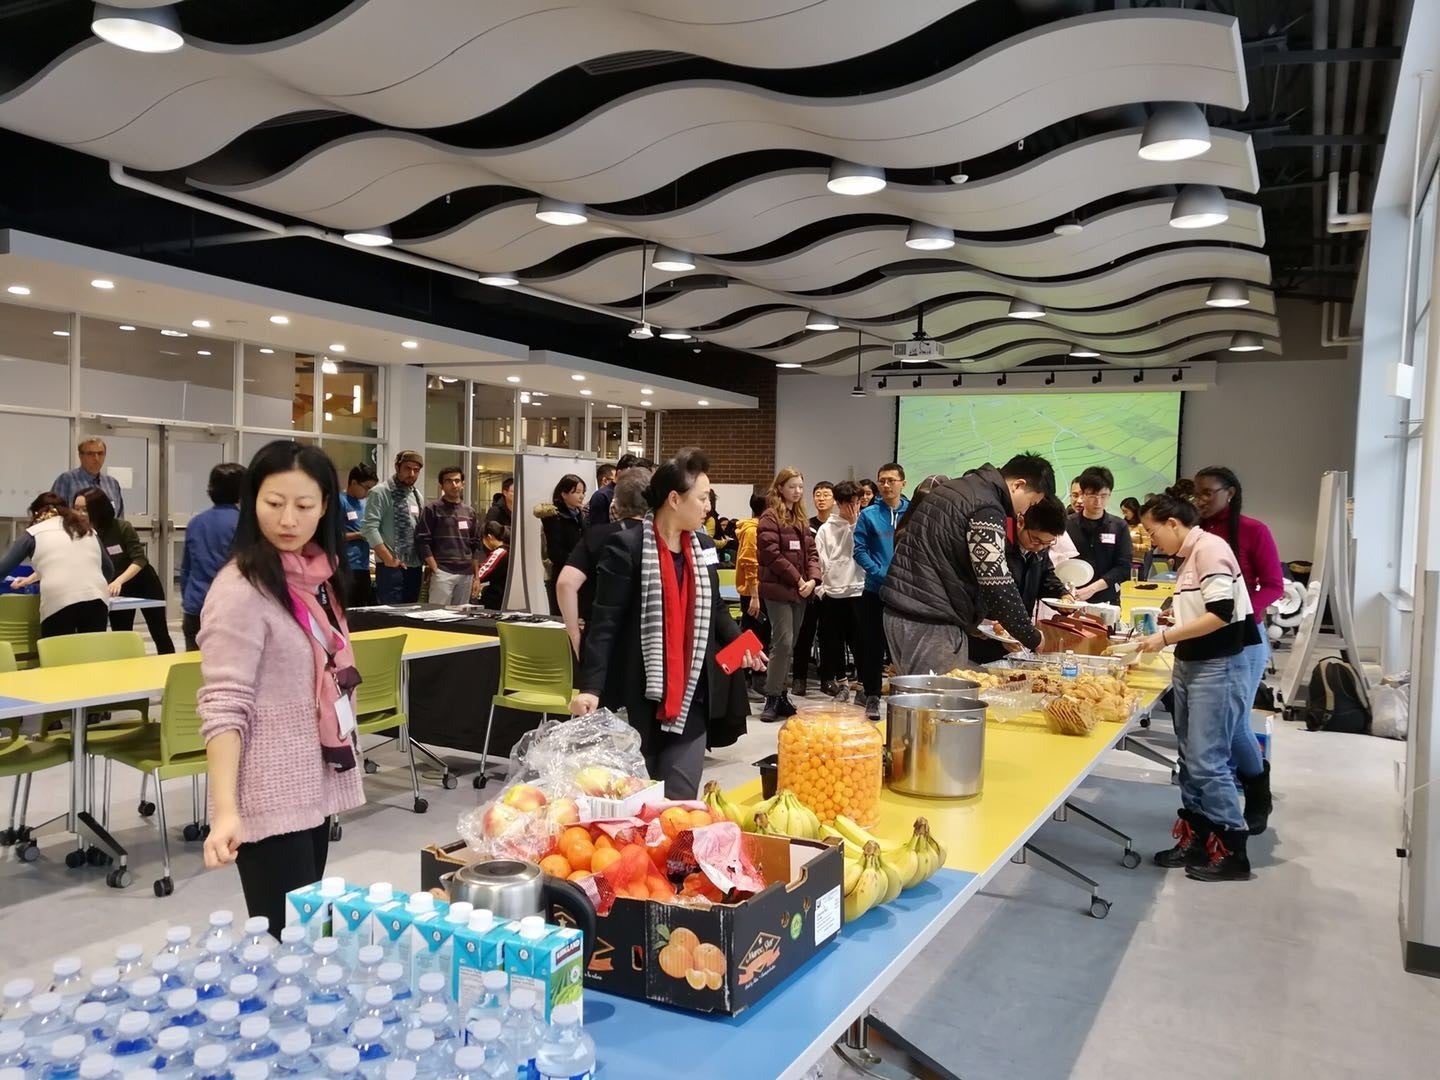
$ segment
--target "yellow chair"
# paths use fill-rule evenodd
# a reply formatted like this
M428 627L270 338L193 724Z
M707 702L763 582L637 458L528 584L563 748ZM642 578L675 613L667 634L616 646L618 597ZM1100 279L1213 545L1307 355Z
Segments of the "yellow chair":
M717 571L718 583L721 587L735 587L736 581L736 570L732 568L722 568ZM738 622L742 615L741 603L735 602L726 604L731 617Z
M404 711L401 695L401 680L405 634L352 640L356 666L363 680L356 692L357 734L361 736L395 731L397 739L401 729L408 729L408 717ZM405 730L403 740L408 753L415 813L422 814L428 810L428 801L420 796L414 754L414 746ZM364 760L364 771L372 775L379 769L367 756ZM332 822L332 836L338 839L336 828Z
M472 780L475 789L484 789L488 778L484 772L496 706L542 714L542 720L551 713L567 714L574 694L571 645L563 627L501 622L497 625L501 654L499 687L491 703L482 750L481 772Z
M21 732L23 718L0 720L0 777L13 777L15 781L8 828L0 831L0 846L14 846L17 858L24 862L34 862L40 851L25 822L32 777L34 773L65 764L70 760L68 741L26 738ZM10 641L0 641L0 672L12 672L19 669Z
M39 638L39 596L34 594L0 594L0 641L11 645L13 659L17 665L16 670L25 670L37 664L37 642Z
M168 672L161 708L160 722L138 739L112 742L97 746L95 755L106 759L105 793L107 817L111 764L118 761L154 778L156 787L156 807L164 857L163 875L153 885L156 897L168 896L173 892L167 824L162 781L180 777L195 777L206 772L207 762L197 699L203 681L200 659L176 662Z

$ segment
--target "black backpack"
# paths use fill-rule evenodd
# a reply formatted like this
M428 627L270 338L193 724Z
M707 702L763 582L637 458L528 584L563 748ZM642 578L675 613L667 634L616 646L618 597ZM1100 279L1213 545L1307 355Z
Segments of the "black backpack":
M1320 730L1345 733L1369 733L1372 717L1361 691L1361 676L1351 664L1340 658L1326 658L1318 661L1313 669L1309 682L1308 696L1303 715L1308 731Z

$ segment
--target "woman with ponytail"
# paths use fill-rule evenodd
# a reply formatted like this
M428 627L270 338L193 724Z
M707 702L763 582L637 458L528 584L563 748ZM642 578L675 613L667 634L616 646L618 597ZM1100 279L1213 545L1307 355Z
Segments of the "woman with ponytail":
M743 680L726 676L715 661L716 651L741 635L720 593L716 548L703 526L709 507L708 461L698 448L686 448L656 469L645 495L650 509L640 526L611 535L599 557L591 618L587 626L572 715L586 715L598 708L626 709L630 724L639 731L649 776L664 782L667 799L694 799L698 794L709 728L742 724L749 707ZM764 653L745 658L749 668L764 670Z
M40 637L77 633L100 632L107 629L108 593L107 579L113 572L110 560L86 516L75 512L54 492L41 493L29 506L32 522L0 560L0 577L7 575L22 563L30 563L33 573L13 583L17 589L40 583Z
M1195 502L1202 519L1200 528L1225 540L1237 558L1259 631L1259 642L1246 647L1244 654L1250 677L1248 701L1252 702L1271 659L1264 620L1266 610L1284 594L1284 579L1276 544L1268 527L1260 521L1242 514L1243 490L1238 476L1226 466L1209 466L1198 471L1195 478ZM1247 726L1238 735L1231 755L1246 796L1245 815L1252 834L1264 832L1272 806L1269 763L1262 760L1257 743Z

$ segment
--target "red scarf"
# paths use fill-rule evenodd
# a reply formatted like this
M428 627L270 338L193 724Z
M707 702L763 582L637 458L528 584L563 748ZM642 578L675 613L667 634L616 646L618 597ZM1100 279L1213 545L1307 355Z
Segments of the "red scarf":
M677 579L674 555L664 543L657 527L654 535L659 555L663 608L664 662L665 673L663 697L658 706L657 719L662 722L677 719L688 682L694 645L695 589L695 574L690 533L680 533L680 549L684 557L684 580Z

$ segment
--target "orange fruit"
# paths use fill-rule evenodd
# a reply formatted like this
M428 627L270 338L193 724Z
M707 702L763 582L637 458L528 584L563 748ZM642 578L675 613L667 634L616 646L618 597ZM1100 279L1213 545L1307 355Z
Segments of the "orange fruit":
M591 872L584 870L576 870L569 875L568 880L574 882L578 882L593 876Z
M706 972L705 977L706 985L710 990L719 991L724 984L724 978L722 974L714 972Z
M672 807L661 813L659 820L663 831L666 836L672 839L680 832L692 827L691 812L681 807Z
M650 885L647 890L649 899L667 902L673 899L675 894L673 890L669 888L667 884L662 883L658 885Z
M559 878L568 878L574 869L563 855L556 854L547 856L541 860L539 865L544 873Z
M650 899L649 890L641 883L632 885L619 890L619 894L631 899L644 900Z
M681 926L671 930L668 940L670 944L676 946L692 950L698 947L700 943L696 934L688 928Z
M590 869L596 873L603 872L620 861L621 853L613 848L602 848L597 846L592 857Z
M695 810L689 812L690 828L698 828L707 826L714 823L714 819L708 810Z
M650 861L648 850L641 844L631 844L622 849L620 853L620 867L623 877L628 880L632 879L643 880L651 871L653 865Z
M589 869L595 849L586 831L573 827L563 832L557 846L558 853L564 856L574 869Z
M685 974L685 978L690 987L695 990L702 990L706 988L707 977L706 973L695 969L690 969Z
M602 833L594 841L594 846L597 850L601 849L616 850L615 846L608 834Z

